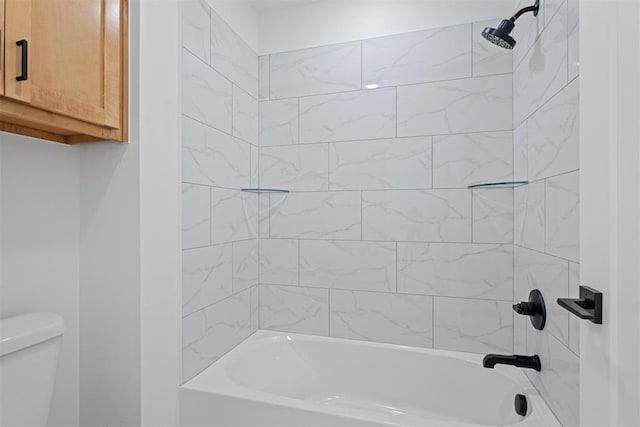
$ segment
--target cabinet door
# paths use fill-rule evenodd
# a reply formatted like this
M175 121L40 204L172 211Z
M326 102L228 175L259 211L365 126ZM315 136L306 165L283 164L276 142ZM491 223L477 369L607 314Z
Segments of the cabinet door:
M4 73L5 61L4 57L5 49L4 45L5 37L4 12L5 8L4 4L4 0L0 0L0 96L4 95Z
M122 97L122 80L121 9L120 0L5 0L5 87L5 96L29 104L34 107L104 126L119 128Z

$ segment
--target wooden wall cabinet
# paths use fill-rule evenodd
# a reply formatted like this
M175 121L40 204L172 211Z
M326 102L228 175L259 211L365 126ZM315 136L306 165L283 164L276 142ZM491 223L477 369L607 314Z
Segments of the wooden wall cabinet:
M0 75L0 130L69 144L108 139L126 142L128 134L128 18L127 0L0 0Z

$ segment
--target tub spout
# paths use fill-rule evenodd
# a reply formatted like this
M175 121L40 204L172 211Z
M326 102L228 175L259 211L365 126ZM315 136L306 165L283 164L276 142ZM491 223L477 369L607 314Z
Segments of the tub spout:
M541 371L541 365L539 355L528 356L518 355L503 355L489 354L484 357L483 362L483 366L487 368L493 368L497 364L509 365L522 368L534 369L537 371Z

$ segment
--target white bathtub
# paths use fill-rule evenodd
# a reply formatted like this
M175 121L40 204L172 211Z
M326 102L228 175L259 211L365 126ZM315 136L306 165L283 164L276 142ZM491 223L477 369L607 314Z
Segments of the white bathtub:
M260 331L181 387L181 426L355 426L365 425L424 426L532 426L551 427L560 425L520 369L504 366L488 369L482 367L480 355L276 332ZM514 399L517 393L526 395L529 409L525 417L515 414Z

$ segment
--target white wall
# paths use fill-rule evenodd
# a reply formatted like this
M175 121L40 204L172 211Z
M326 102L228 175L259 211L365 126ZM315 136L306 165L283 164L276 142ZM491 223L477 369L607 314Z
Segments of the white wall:
M63 315L67 328L64 337L49 424L62 427L93 426L176 425L178 417L177 390L180 370L179 195L178 81L179 63L179 1L131 3L131 56L130 95L132 120L130 144L98 143L72 147L0 132L1 273L0 294L0 317L36 310L49 310ZM167 47L175 45L175 56L167 55ZM139 83L139 73L149 76Z
M66 326L59 362L56 383L50 417L50 425L67 427L79 425L79 244L79 152L76 148L0 132L0 155L1 245L2 273L0 282L0 318L32 311L53 311L64 317Z
M130 102L131 116L129 144L101 143L82 146L81 187L82 212L81 281L82 346L81 361L81 426L175 425L178 419L179 351L180 347L179 216L179 124L178 117L179 27L180 17L178 1L147 2L131 1L130 32Z
M266 54L399 33L509 16L514 12L515 0L330 0L326 0L313 3L261 13L258 17L259 31L259 54ZM234 22L229 23L235 28Z
M140 152L140 277L141 367L141 410L142 426L163 426L178 425L178 386L180 381L181 317L180 258L180 212L181 208L180 181L180 80L181 46L179 1L161 2L133 2L131 13L132 31L131 48L132 56L139 56L139 65L132 61L132 75L144 76L135 85L132 79L132 91L138 89L138 115L132 105L132 128L139 128ZM138 21L140 26L137 35L133 28Z
M81 173L81 275L80 303L81 319L81 425L86 426L139 424L139 379L140 375L139 330L139 208L138 177L139 171L138 142L131 137L130 144L100 143L82 146Z

